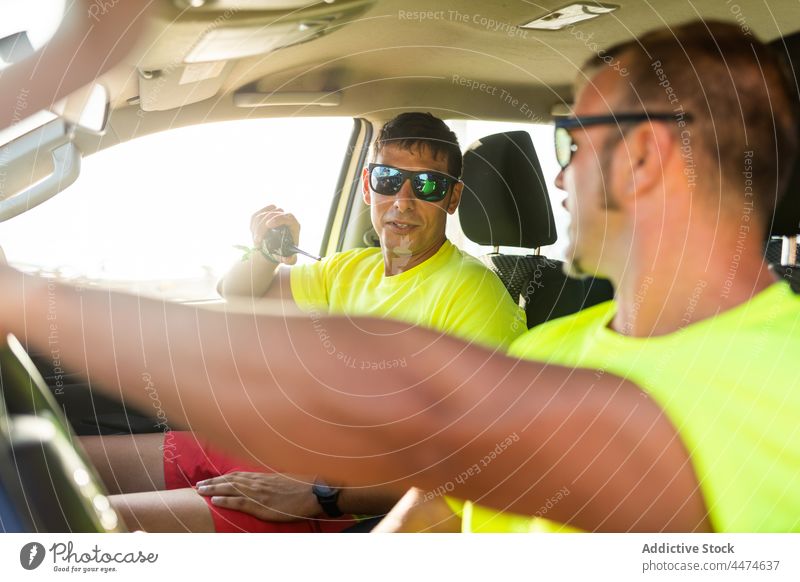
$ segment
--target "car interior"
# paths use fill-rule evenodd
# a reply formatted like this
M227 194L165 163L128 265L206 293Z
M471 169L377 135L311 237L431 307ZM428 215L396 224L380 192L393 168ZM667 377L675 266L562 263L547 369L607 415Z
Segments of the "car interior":
M744 3L672 0L655 3L622 0L606 3L545 0L535 3L396 0L160 0L153 2L133 49L100 73L79 80L82 87L45 112L19 110L15 123L1 132L0 245L11 246L5 227L81 187L82 172L94 157L146 138L191 127L201 130L223 122L253 123L265 119L300 120L335 117L353 123L346 145L341 151L320 151L312 133L283 134L279 146L293 156L314 162L314 156L338 159L338 171L322 206L312 211L320 215L319 247L302 249L323 256L346 249L378 245L361 192L360 178L372 141L383 123L403 111L426 110L454 124L478 121L496 123L497 130L464 144L464 192L457 219L460 240L501 279L510 295L525 309L529 328L613 298L611 283L601 279L571 279L562 272L563 257L550 250L566 234L554 216L563 200L544 168L545 151L535 146L534 129L551 132L554 117L569 114L573 82L583 62L598 51L654 28L700 18L736 22L783 53L797 89L800 69L800 30L796 0ZM7 337L0 358L0 532L117 532L125 529L105 497L105 489L73 437L79 435L157 432L164 429L151 411L138 410L98 393L85 378L62 369L52 354L26 350L23 338ZM787 194L775 213L764 253L772 268L800 294L797 235L800 230L800 169L796 165ZM82 9L101 26L119 25L107 17L116 3L63 3L53 40L80 33L71 11ZM39 52L25 27L3 32L0 55L8 68L20 66ZM146 158L130 166L160 195L158 174L149 173ZM89 286L104 284L89 277L38 269L40 273ZM229 191L197 205L226 205L238 192ZM181 248L164 250L180 259ZM264 158L265 171L279 171ZM224 176L226 166L208 169ZM113 182L105 195L114 196Z

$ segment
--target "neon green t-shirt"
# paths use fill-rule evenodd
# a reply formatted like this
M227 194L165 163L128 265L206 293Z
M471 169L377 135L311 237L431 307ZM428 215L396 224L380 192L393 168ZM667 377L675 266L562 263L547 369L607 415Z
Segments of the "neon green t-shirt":
M524 311L516 305L498 277L476 259L462 252L446 240L434 256L409 270L389 277L385 276L383 256L379 248L358 249L334 254L317 263L294 266L290 273L291 289L294 300L303 311L317 310L329 313L392 318L416 325L426 326L487 347L504 349L526 329Z
M641 338L624 337L608 328L617 308L615 302L607 302L532 329L512 343L509 355L565 366L595 369L621 376L637 384L659 404L678 431L691 458L715 532L800 532L800 373L794 363L800 348L800 296L795 295L785 281L771 285L750 301L664 336ZM508 516L507 527L501 523L505 516L470 505L472 523L463 524L466 531L519 531L525 526L518 516ZM561 525L529 517L529 531L565 530Z

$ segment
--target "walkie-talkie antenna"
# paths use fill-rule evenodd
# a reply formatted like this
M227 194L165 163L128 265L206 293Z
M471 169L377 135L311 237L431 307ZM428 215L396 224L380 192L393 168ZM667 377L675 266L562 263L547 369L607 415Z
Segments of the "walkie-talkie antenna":
M321 257L316 256L301 249L295 245L289 227L285 225L281 225L268 231L262 243L262 252L266 253L273 261L275 255L283 257L288 257L294 254L301 254L315 260L320 261Z

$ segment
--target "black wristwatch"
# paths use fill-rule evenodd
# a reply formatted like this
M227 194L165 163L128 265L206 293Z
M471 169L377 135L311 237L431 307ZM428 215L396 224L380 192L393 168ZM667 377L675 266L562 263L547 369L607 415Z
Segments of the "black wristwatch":
M318 479L312 486L312 492L316 497L325 514L330 517L339 517L343 515L337 504L340 493L340 489L331 487L323 481Z

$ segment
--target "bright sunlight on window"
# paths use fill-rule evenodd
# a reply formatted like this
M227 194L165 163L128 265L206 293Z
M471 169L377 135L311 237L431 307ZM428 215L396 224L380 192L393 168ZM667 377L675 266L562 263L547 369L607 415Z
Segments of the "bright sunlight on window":
M270 203L296 215L302 227L300 247L318 253L353 122L345 118L284 119L235 121L182 128L139 138L100 152L85 159L77 182L46 203L0 225L0 242L10 262L26 270L52 272L61 277L179 300L214 298L216 281L242 254L234 245L251 245L249 226L251 214Z

